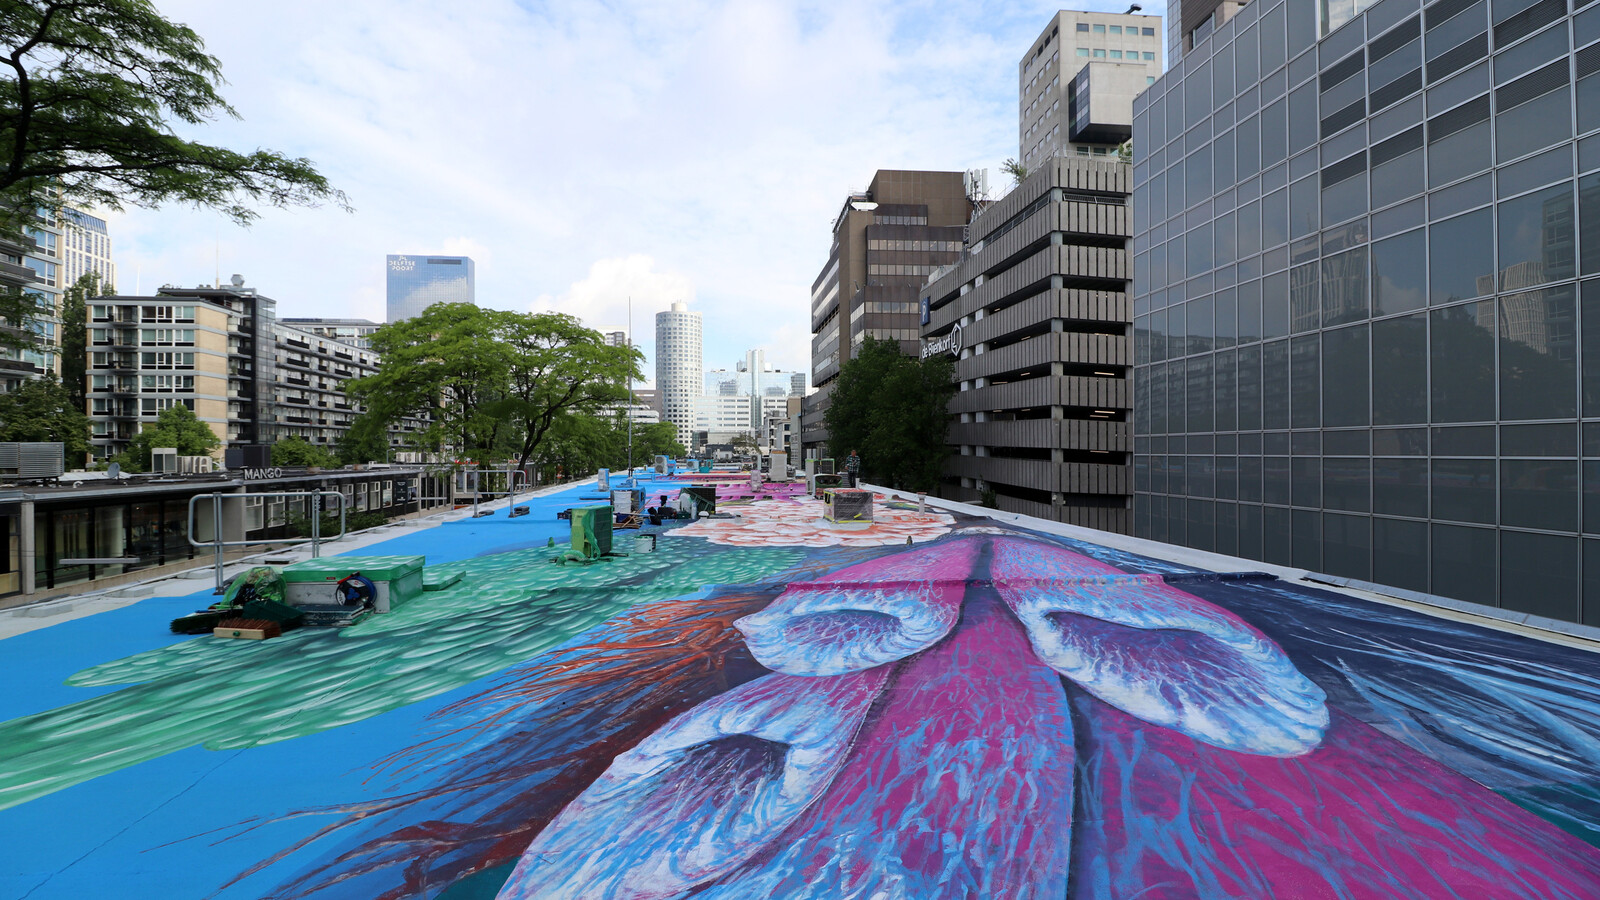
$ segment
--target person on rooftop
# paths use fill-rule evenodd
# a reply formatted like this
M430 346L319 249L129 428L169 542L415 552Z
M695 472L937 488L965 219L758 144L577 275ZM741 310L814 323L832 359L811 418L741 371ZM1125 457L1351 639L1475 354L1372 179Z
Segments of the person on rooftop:
M861 464L861 459L853 448L846 460L845 465L846 472L848 476L848 487L855 488L857 486Z

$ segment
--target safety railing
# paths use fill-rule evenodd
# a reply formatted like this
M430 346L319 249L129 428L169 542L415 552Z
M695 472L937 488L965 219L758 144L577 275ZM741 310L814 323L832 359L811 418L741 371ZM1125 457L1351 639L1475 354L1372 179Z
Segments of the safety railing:
M456 474L469 482L473 495L473 518L480 517L479 505L480 499L485 497L492 499L501 496L509 497L508 510L515 508L515 497L517 493L518 476L520 476L523 488L530 489L529 476L524 469L508 468L502 469L462 469ZM503 476L508 489L503 491L481 490L485 480L497 481L500 479L489 479L485 476Z
M333 540L344 536L347 532L347 502L342 492L329 491L295 491L240 494L226 493L197 494L190 498L187 528L187 536L191 545L198 548L213 547L215 555L215 594L224 594L224 555L226 547L255 546L266 544L289 545L311 544L313 558L320 557L320 545L324 539ZM226 499L260 499L269 497L282 498L298 498L310 501L310 537L302 540L288 539L249 539L233 541L223 540L222 501ZM209 497L212 501L213 523L213 539L209 541L196 540L196 502ZM322 497L337 497L339 513L339 532L329 539L321 534Z

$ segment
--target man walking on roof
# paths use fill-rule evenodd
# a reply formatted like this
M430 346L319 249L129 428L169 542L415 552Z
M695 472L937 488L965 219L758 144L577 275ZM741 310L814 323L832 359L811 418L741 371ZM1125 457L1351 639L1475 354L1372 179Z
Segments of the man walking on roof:
M861 463L861 459L853 448L846 460L845 467L848 478L848 486L852 488L857 487Z

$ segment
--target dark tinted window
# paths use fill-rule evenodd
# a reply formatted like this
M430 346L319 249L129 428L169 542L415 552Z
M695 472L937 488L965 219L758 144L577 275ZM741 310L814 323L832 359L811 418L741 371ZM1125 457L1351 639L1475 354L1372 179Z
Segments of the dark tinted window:
M1432 311L1431 317L1430 351L1432 422L1490 421L1494 418L1494 301L1481 301Z

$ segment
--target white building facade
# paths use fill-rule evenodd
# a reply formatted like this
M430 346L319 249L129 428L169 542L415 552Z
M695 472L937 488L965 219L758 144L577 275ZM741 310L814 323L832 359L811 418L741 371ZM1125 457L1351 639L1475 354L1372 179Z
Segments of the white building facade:
M678 441L687 444L696 425L696 399L702 395L702 326L700 313L689 311L685 302L675 301L668 310L656 314L656 389L659 393L662 419L677 426Z

